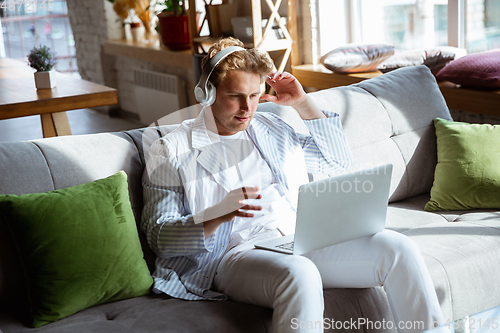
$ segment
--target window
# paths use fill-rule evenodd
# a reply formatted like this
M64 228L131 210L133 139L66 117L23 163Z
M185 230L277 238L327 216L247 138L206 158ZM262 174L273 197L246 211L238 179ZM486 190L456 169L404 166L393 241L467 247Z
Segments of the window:
M496 48L500 48L500 0L484 0L480 1L474 0L468 0L466 10L467 21L466 22L466 42L469 53L479 52Z
M46 0L28 1L0 0L0 15L1 30L0 39L0 57L7 57L21 59L25 59L30 50L35 46L47 45L52 51L56 52L57 61L56 70L62 72L69 72L74 75L78 75L78 70L76 60L75 44L70 24L68 18L66 0Z
M394 45L397 51L427 48L447 45L465 48L471 53L478 52L500 47L500 0L346 0L311 0L311 7L317 6L317 15L319 23L318 41L320 46L318 48L319 56L326 53L332 49L348 43L388 43Z

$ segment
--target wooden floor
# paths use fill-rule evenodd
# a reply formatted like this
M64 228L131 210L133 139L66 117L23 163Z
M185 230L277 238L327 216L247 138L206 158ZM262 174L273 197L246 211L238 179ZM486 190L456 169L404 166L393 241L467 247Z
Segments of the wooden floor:
M110 117L102 113L89 109L81 109L67 112L69 121L73 135L88 134L106 132L111 132L146 127L137 122L117 117ZM19 118L0 120L0 142L11 141L23 141L43 138L41 124L39 115L31 116Z

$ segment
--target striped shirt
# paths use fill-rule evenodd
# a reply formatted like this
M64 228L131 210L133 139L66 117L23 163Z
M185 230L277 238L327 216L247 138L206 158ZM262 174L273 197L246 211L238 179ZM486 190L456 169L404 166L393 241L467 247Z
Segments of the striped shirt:
M177 298L189 300L227 300L227 296L211 289L216 270L231 237L233 222L223 223L212 236L204 238L203 222L205 210L221 202L230 190L231 180L237 178L238 174L234 166L228 165L220 145L211 143L205 124L205 119L211 116L210 109L204 109L197 118L185 121L176 129L158 140L151 146L143 178L144 206L141 225L150 246L157 256L156 267L153 277L155 281L154 292L162 292ZM346 141L338 114L324 111L328 118L304 120L310 135L298 133L278 116L267 112L257 112L246 131L270 167L275 178L290 204L296 209L299 186L308 182L307 172L332 174L347 169L351 162L351 154Z

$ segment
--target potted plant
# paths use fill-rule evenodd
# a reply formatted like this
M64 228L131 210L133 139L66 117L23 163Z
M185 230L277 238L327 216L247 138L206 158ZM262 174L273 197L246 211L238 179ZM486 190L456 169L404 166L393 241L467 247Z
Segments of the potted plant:
M162 43L171 50L178 50L189 49L191 45L189 30L189 23L184 4L184 0L158 0L157 3L161 9L157 12L159 33L160 33Z
M28 56L29 65L37 71L34 75L35 79L35 85L37 89L50 89L56 86L55 72L53 68L57 62L56 61L56 54L50 50L50 48L44 45L39 48L35 47L31 50Z

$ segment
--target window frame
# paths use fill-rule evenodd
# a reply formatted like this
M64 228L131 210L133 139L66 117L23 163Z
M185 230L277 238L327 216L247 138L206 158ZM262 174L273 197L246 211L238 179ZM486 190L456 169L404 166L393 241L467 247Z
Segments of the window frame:
M319 27L313 37L316 37L316 44L318 47L313 48L313 64L317 62L320 56L332 48L332 43L325 43L326 38L332 37L330 32L325 32L322 39L321 31L329 30L321 27L327 16L320 16L324 13L329 12L328 10L324 11L320 10L321 7L336 6L341 10L341 13L344 17L344 35L334 37L337 38L333 44L338 46L350 43L359 43L362 41L361 28L361 0L309 0L310 6L318 8L315 13L310 13L317 18ZM448 45L460 48L466 48L466 0L447 0L448 24ZM316 57L314 53L317 53Z

